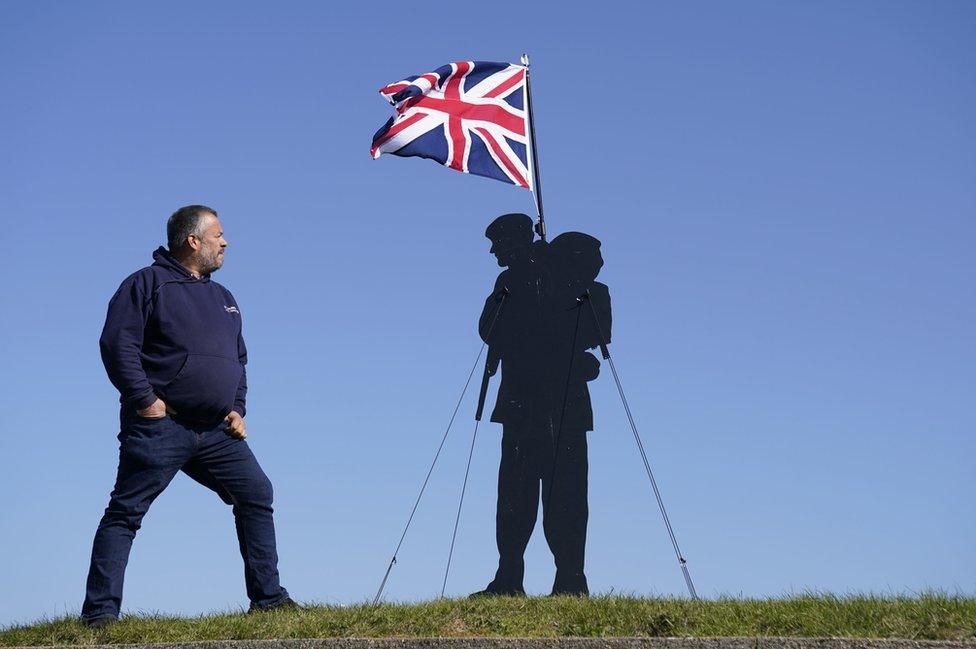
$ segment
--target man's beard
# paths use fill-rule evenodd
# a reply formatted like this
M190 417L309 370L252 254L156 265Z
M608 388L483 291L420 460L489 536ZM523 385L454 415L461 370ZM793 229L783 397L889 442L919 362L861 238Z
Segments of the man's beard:
M201 251L198 264L199 262L200 274L205 275L210 274L221 267L222 263L220 256L221 251L218 249L213 251L205 250Z

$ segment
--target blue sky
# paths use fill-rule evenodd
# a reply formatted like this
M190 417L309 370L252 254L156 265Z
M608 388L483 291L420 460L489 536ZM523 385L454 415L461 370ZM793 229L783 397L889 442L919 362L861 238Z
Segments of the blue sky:
M601 238L614 311L613 353L700 594L770 596L810 589L891 593L933 588L976 594L975 471L976 306L972 292L976 258L976 42L972 38L976 7L966 2L619 2L563 4L348 3L65 3L21 1L0 7L0 194L3 204L0 403L1 624L79 611L92 535L112 485L117 457L117 397L101 366L96 345L108 299L125 276L148 262L175 207L200 201L219 209L231 247L219 276L240 303L250 355L249 442L275 484L282 581L298 599L347 604L373 595L479 344L474 324L497 270L482 231L497 213L533 210L530 193L491 180L464 176L422 160L368 157L369 138L390 114L377 88L457 59L511 60L530 52L549 232L582 230ZM681 596L685 588L607 372L591 385L597 426L590 436L589 580L593 591ZM230 512L215 496L181 475L153 506L135 543L126 583L124 610L192 614L247 605ZM422 600L438 593L471 431L474 393L464 405L387 589L390 599ZM448 593L460 595L484 587L494 571L494 500L500 429L481 427ZM528 550L527 590L548 593L554 570L539 529Z

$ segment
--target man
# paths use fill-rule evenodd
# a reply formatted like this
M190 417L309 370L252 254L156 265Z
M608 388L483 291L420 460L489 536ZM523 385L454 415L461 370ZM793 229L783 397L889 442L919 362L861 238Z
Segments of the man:
M110 301L99 347L109 378L121 394L120 459L115 487L95 535L82 618L90 626L101 627L119 618L124 574L133 540L151 503L180 471L213 491L233 509L251 611L297 606L279 582L272 502L273 488L246 443L245 407L247 354L241 331L241 313L231 293L209 277L222 266L227 243L215 210L200 204L179 208L167 222L168 249L161 247L154 252L154 263L126 278Z

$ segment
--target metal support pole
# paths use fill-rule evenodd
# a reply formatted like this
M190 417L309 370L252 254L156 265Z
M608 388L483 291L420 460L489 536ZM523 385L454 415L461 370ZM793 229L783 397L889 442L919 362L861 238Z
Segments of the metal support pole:
M526 53L521 55L521 63L525 66L526 90L526 100L529 123L529 128L532 164L533 170L533 192L537 209L538 222L534 227L542 242L546 242L546 228L544 218L542 195L542 189L536 143L535 124L531 94L530 68L529 57Z
M481 357L487 346L487 342L483 342L465 383L440 443L414 503L405 526L403 530L373 601L373 605L377 605L381 598L393 567L397 562L397 557L426 489L432 474L454 422L459 409ZM489 338L497 321L502 307L508 295L507 287L499 297L499 302L494 313L493 318L484 338Z
M603 358L608 361L614 378L615 383L639 451L643 464L665 524L676 556L690 595L693 600L699 599L685 559L681 552L655 478L650 466L646 451L637 429L632 413L625 395L612 357L607 346L607 340L604 334L599 318L591 300L589 290L582 298L588 303L601 340L600 348Z

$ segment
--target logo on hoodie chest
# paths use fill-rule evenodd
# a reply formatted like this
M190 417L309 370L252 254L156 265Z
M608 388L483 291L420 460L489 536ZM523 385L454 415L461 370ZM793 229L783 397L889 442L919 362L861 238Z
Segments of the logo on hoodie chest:
M227 313L238 314L240 313L237 307L235 306L224 306L224 308Z

